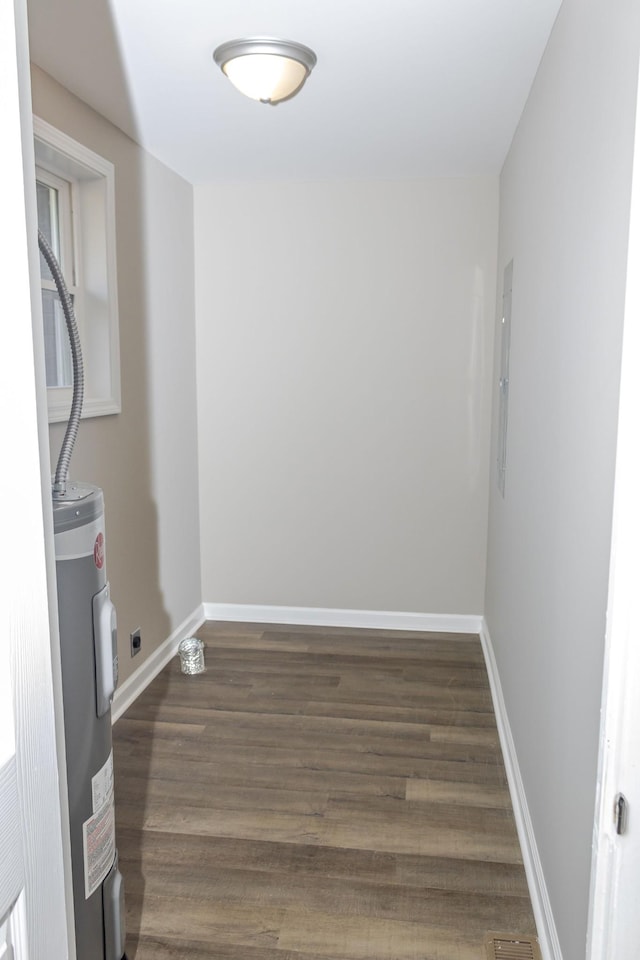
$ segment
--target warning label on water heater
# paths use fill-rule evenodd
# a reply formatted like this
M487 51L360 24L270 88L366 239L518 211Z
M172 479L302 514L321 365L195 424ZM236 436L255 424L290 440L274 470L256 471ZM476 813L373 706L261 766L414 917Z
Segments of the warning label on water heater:
M106 763L92 779L92 797L93 815L83 823L83 845L85 884L85 898L88 899L100 885L109 872L113 864L116 850L115 841L115 825L113 791L113 766L112 753Z
M109 800L113 798L114 781L113 774L113 751L111 750L108 758L103 766L92 778L92 810L94 814L100 810Z

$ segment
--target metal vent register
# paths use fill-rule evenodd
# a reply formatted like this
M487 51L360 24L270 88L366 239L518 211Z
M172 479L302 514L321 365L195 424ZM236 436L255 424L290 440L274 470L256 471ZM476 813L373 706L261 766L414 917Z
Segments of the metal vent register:
M537 939L530 937L523 937L516 935L491 933L485 938L486 960L542 960L539 945Z

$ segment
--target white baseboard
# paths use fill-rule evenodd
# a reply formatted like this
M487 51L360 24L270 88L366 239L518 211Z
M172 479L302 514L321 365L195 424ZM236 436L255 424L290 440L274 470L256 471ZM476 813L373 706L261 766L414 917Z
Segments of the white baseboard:
M480 634L483 621L481 615L449 615L362 610L219 603L203 603L205 620L256 623L279 623L291 625L396 630L408 630L450 633Z
M116 691L112 706L112 723L115 723L166 665L177 652L180 641L186 637L191 636L205 621L204 607L202 604L148 657L140 666Z
M493 703L516 823L543 960L562 960L562 954L535 837L517 757L491 638L486 623L483 619L480 635L492 694Z

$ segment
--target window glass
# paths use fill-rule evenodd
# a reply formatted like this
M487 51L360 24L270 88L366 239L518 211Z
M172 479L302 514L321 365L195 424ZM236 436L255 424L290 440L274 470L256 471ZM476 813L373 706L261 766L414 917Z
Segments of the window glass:
M40 262L45 353L46 384L48 388L68 388L73 386L71 347L69 341L64 314L52 274L44 257L40 253ZM36 183L37 199L38 225L59 263L66 283L71 264L66 262L69 258L64 256L64 246L61 233L61 214L64 213L70 223L70 210L61 211L61 204L65 202L70 205L70 194L68 190L62 192L51 184L38 179ZM73 295L70 290L71 299L73 303Z
M60 258L59 226L58 209L58 190L38 180L36 184L37 190L37 203L38 225L48 243L56 257ZM40 253L40 272L42 278L52 280L51 273L44 257Z
M57 293L51 290L42 289L42 298L45 348L45 362L47 387L59 388L72 386L72 363L71 350L67 333L66 322L60 301Z

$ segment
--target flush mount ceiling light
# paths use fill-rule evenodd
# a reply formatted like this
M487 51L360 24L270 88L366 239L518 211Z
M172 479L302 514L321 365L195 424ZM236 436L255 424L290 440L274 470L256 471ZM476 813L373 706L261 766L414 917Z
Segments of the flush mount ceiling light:
M274 104L293 97L303 85L317 61L315 53L309 48L299 43L267 38L252 38L226 42L218 47L213 54L214 60L237 89L250 98L266 103Z

